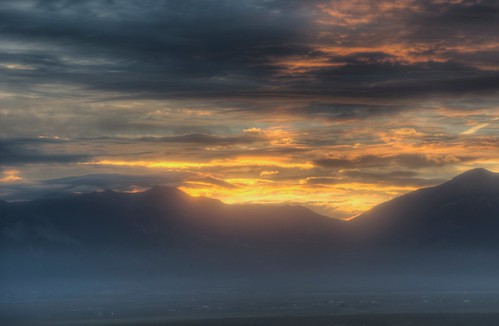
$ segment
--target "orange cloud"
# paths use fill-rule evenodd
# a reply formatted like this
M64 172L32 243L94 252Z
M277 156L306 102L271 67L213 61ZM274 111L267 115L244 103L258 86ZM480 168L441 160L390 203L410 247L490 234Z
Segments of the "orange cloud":
M294 139L296 136L296 134L292 132L284 130L284 129L277 127L266 129L257 128L253 127L253 128L244 129L243 132L249 134L253 134L261 136L269 140L272 145L279 145L290 144L294 143Z
M414 11L419 9L417 1L411 0L390 1L386 0L373 1L367 0L333 0L318 5L319 9L329 18L320 21L321 23L354 28L360 25L370 23L381 17L392 17L398 11L404 10L405 11Z
M19 175L20 171L18 170L6 170L4 171L3 172L3 177L0 178L0 182L11 183L11 182L15 182L23 180L23 178Z
M478 124L468 129L461 133L463 135L472 135L474 134L481 129L486 127L490 124L488 123L480 123L482 124Z
M306 57L293 56L281 59L274 62L275 65L282 67L282 73L287 74L301 74L309 72L314 70L323 68L328 67L338 67L345 66L346 63L332 61L329 57L320 57L314 58Z
M271 176L279 174L279 171L275 170L273 171L262 171L260 174L260 176L264 177L269 176Z

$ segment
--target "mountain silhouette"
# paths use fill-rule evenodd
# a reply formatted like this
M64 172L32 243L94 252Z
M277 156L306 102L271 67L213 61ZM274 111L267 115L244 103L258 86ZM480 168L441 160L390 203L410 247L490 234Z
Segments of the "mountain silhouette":
M379 205L359 216L349 224L353 237L366 241L372 241L394 245L416 245L433 247L438 246L499 246L499 174L480 168L467 171L440 185L414 191Z
M123 193L110 190L62 197L21 202L0 202L0 239L2 266L13 273L39 266L50 266L50 274L69 268L106 265L127 266L133 263L139 270L147 270L146 266L157 264L168 266L171 270L187 270L195 262L204 269L209 263L224 268L242 263L243 269L252 270L256 265L305 266L309 263L319 268L327 265L335 269L343 263L381 262L388 251L395 252L393 261L400 259L416 261L430 253L450 249L459 252L466 250L494 253L499 244L499 174L482 169L475 169L466 172L438 186L417 190L379 205L350 221L342 221L319 215L304 207L285 205L227 205L218 200L202 197L192 197L175 188L157 186L140 193ZM28 261L32 261L28 267L18 267Z
M66 249L70 248L97 249L124 249L149 247L162 248L188 248L216 246L228 247L233 246L298 246L317 245L334 240L335 226L343 222L319 215L306 208L298 206L240 205L227 205L217 200L203 197L192 197L175 188L156 186L147 191L139 193L122 193L109 190L54 199L43 199L26 202L0 202L0 219L1 235L0 240L4 246L36 246Z

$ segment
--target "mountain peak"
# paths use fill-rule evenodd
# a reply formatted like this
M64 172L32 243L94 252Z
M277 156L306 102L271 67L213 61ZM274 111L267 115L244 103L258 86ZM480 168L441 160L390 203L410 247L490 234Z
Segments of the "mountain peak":
M405 241L419 244L452 245L456 244L477 245L499 245L497 238L497 232L499 228L499 174L482 168L477 168L469 170L438 186L426 188L404 195L377 206L356 218L358 225L363 225L366 234L380 241Z
M464 182L472 181L485 180L493 178L497 176L499 176L499 174L495 173L484 168L476 168L464 172L453 178L452 180L457 181L466 181Z
M171 199L190 198L190 196L185 193L177 188L173 187L157 185L156 185L151 188L143 192L142 194L147 197L151 198L155 198L159 200Z

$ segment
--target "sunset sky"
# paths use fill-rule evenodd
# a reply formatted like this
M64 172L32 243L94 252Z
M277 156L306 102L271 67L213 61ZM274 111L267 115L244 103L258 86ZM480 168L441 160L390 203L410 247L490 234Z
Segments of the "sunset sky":
M157 184L176 186L190 194L218 198L227 203L297 203L332 217L348 218L400 194L439 183L475 166L499 171L499 1L488 0L358 0L306 1L284 0L241 1L2 1L0 7L0 199L23 200L65 192L84 192L97 190L140 191Z

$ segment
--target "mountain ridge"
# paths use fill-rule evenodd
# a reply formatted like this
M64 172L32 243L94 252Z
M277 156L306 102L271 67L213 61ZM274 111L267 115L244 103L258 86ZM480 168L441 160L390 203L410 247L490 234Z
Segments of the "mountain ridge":
M499 232L499 174L480 168L467 171L439 185L420 189L406 194L376 206L370 210L360 215L352 222L357 228L362 229L364 238L368 232L372 238L378 238L385 237L384 241L391 242L388 238L397 239L404 238L406 242L423 242L427 244L440 242L449 245L458 243L475 244L489 244L493 243L499 245L499 241L494 239Z
M0 202L0 240L6 243L16 243L20 239L31 239L37 245L45 241L65 238L81 245L125 247L137 244L164 247L202 247L217 244L220 248L226 245L245 247L273 246L278 248L305 246L318 248L322 246L339 250L352 244L359 245L383 243L391 245L405 244L415 246L495 244L499 247L499 241L495 235L499 229L499 174L483 169L471 169L439 185L416 190L381 204L347 222L323 216L303 206L280 205L242 204L227 205L219 200L205 197L193 197L174 187L155 186L143 192L133 193L119 192L110 190L23 202Z
M335 220L315 213L305 207L288 205L274 206L244 204L228 205L218 200L204 197L192 197L178 189L161 186L137 193L106 191L21 202L0 203L0 260L5 273L12 275L62 275L67 272L73 275L100 273L106 270L112 275L129 273L137 275L172 273L176 275L213 273L223 275L231 271L251 274L257 271L274 271L279 274L290 270L343 271L347 274L354 270L363 273L364 269L379 268L387 271L397 268L403 271L410 266L422 269L438 260L437 267L446 270L457 263L451 258L470 251L467 258L482 264L488 264L488 256L495 257L499 244L499 181L495 173L477 170L454 178L438 186L420 189L379 205L351 221Z
M54 235L61 234L72 239L74 243L102 246L114 246L134 241L138 244L148 243L154 246L190 246L203 239L223 245L224 241L233 243L238 241L258 243L258 241L267 242L282 238L282 243L302 242L313 235L321 235L325 242L328 235L326 229L335 222L304 207L297 206L227 205L218 200L204 197L192 197L176 188L161 186L156 186L143 192L135 193L127 193L107 191L73 195L61 198L40 199L31 201L5 203L0 221L3 243L23 238L38 243L62 237ZM10 239L7 235L17 234L16 239ZM47 240L47 230L52 230Z

